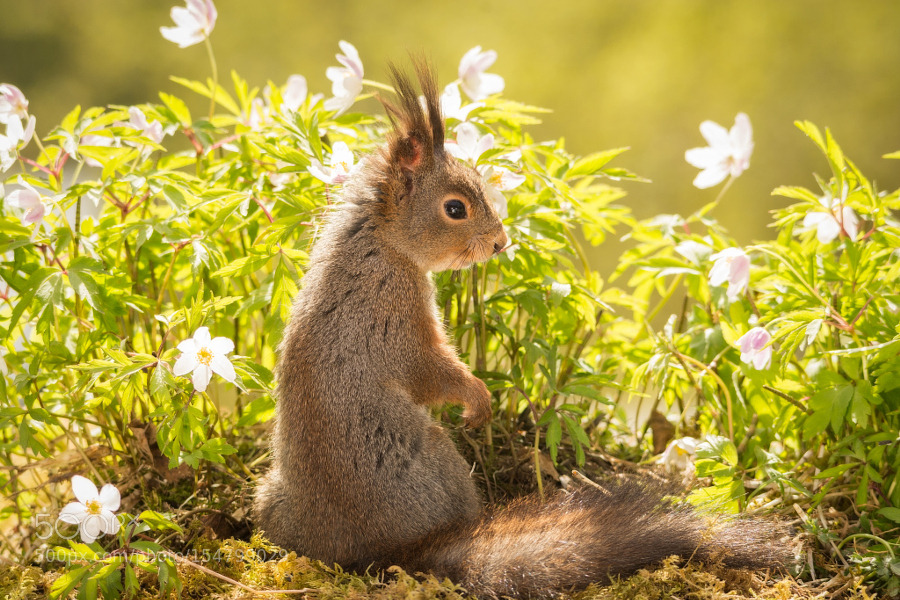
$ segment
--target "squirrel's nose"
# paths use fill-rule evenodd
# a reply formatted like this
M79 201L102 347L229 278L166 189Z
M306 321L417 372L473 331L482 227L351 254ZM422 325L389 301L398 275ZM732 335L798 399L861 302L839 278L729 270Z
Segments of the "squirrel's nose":
M501 230L500 234L496 241L494 242L493 246L494 254L497 254L502 251L505 247L507 243L508 239L505 231Z

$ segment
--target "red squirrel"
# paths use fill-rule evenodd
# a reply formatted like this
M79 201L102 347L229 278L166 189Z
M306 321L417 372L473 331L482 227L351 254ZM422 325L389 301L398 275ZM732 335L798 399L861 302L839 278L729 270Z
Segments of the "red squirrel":
M446 403L461 403L468 426L482 425L490 419L490 395L484 383L472 374L449 343L436 310L431 272L463 268L491 258L507 244L507 236L479 173L444 150L445 131L434 74L423 61L416 63L423 104L411 79L391 66L396 101L383 100L393 128L384 147L348 180L314 250L280 348L272 468L261 480L255 497L254 519L272 542L310 557L355 570L393 565L448 577L478 596L549 597L658 563L670 555L708 559L721 558L727 566L762 568L780 564L787 558L784 546L771 543L780 534L778 525L757 520L735 520L714 526L689 507L664 500L664 492L636 482L559 493L543 503L534 497L519 499L506 508L484 510L468 465L427 408Z

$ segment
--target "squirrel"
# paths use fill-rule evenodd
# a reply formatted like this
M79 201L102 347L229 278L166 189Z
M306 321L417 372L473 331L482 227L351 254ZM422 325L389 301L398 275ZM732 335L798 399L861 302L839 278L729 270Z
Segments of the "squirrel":
M507 245L507 235L477 171L445 152L445 129L434 72L422 59L415 61L423 103L410 76L390 65L397 101L382 100L393 128L385 145L345 182L341 203L333 210L312 252L303 287L295 301L280 347L271 469L260 480L254 501L254 520L271 542L304 555L355 571L398 565L411 572L429 572L452 580L476 596L551 597L661 562L670 555L723 561L726 566L756 568L777 566L787 559L785 546L772 543L782 533L776 523L739 519L715 526L689 507L668 501L665 491L635 481L559 494L543 502L535 497L522 498L502 509L484 509L467 463L426 408L447 403L461 403L466 426L482 426L491 416L490 394L484 383L470 372L448 340L437 311L430 272L462 268L491 258Z

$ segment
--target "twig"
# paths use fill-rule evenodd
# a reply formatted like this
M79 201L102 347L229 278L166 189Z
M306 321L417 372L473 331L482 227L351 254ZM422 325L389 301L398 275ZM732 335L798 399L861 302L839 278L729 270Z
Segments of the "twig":
M865 312L872 301L875 297L875 294L871 294L863 306L859 311L853 318L849 323L852 328L855 324L862 316Z
M754 436L758 423L759 418L758 414L754 413L749 427L746 431L744 437L740 443L737 447L737 451L738 455L742 454L746 449L750 439Z
M461 427L459 430L462 436L468 444L472 447L476 460L480 465L485 478L485 484L489 502L494 503L494 496L481 450L476 442L469 436L464 427Z
M599 490L606 495L612 495L609 491L580 472L573 469L572 473L575 478Z
M177 562L187 565L235 586L243 590L256 594L305 594L318 591L312 588L304 588L296 590L273 590L267 589L261 590L246 585L226 576L194 562L190 560L167 551L159 553L171 558Z
M829 539L829 543L833 550L835 555L845 567L849 567L849 565L836 545L833 540ZM821 504L817 508L817 512L819 519L823 526L828 530L829 528L826 520L824 516Z
M271 213L264 205L260 199L254 195L251 196L254 201L264 213L271 224L274 220Z
M762 388L782 398L801 410L802 411L807 414L812 414L812 410L808 408L803 406L800 402L789 395L769 385L764 384Z

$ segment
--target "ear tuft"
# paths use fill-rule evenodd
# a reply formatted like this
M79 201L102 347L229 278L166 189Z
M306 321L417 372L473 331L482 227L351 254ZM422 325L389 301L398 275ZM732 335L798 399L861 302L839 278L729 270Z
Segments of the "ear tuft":
M388 146L388 160L397 167L408 172L414 171L425 165L431 164L436 155L442 155L444 151L444 123L440 111L440 104L433 70L422 57L413 59L421 89L424 96L424 102L421 102L416 89L409 76L392 64L389 65L391 80L397 95L395 102L381 99L393 127Z

